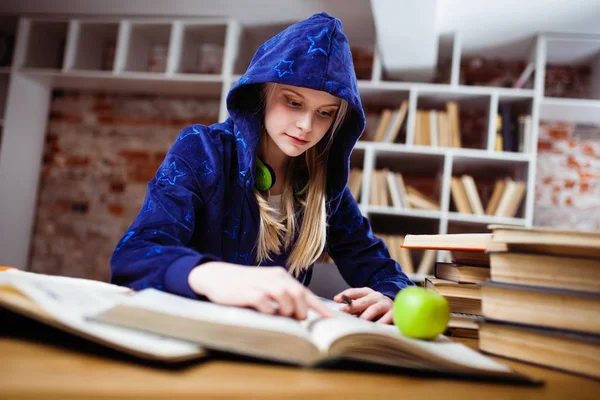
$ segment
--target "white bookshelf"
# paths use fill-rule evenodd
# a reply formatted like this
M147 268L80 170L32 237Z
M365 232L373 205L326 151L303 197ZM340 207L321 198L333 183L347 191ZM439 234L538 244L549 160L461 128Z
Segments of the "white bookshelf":
M600 61L592 58L600 37L569 37L570 46L554 46L565 38L555 35L540 35L532 41L532 49L522 58L536 62L534 88L520 89L460 85L461 34L440 36L439 58L450 60L452 68L447 82L442 84L386 81L377 53L374 58L371 79L358 81L363 104L397 108L404 99L408 101L405 140L401 143L359 142L352 156L352 166L363 168L362 194L369 193L373 169L384 167L409 174L428 174L436 179L440 210L397 209L370 205L368 196L363 195L359 202L362 212L371 220L374 230L401 233L441 233L483 229L491 222L531 226L533 222L537 129L539 118L599 122L600 94L591 99L556 99L543 97L544 69L547 58L555 59L557 50L568 63L585 53L596 77L600 75ZM4 134L0 152L0 262L21 267L27 265L50 97L53 89L99 90L107 92L194 95L221 100L220 121L227 117L225 98L230 88L245 70L257 46L286 26L282 25L244 27L233 20L218 18L160 19L88 17L57 18L37 16L23 16L13 19L17 36L12 66L0 68L0 105L6 104L2 119ZM515 218L459 214L451 207L450 178L460 173L481 174L503 177L507 175L526 182L527 193ZM482 148L445 148L414 145L415 113L419 107L439 107L451 99L466 108L477 108L488 117L481 133ZM505 103L516 104L532 115L532 128L528 152L494 152L495 118L499 106ZM196 69L198 52L215 45L223 47L220 68L203 71ZM153 48L163 57L159 67L149 71L148 61ZM573 53L570 47L579 42L585 43L581 51ZM112 51L113 56L107 61L106 51ZM594 87L594 93L600 93L600 84Z

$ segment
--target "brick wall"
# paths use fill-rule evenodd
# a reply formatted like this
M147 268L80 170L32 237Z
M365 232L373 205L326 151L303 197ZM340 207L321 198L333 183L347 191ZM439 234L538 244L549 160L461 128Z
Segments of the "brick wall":
M214 123L218 120L219 101L206 99L135 96L110 96L71 92L65 93L56 92L52 101L41 177L30 264L31 271L104 280L109 278L108 260L117 242L135 217L144 198L147 181L152 178L181 128L192 123Z
M600 126L591 126L577 125L561 122L552 122L542 121L539 130L536 194L534 217L534 224L540 226L591 231L600 231Z

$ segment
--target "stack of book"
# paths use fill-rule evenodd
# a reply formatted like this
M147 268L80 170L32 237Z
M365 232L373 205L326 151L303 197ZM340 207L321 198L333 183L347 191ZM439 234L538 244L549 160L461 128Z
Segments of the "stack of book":
M480 350L498 355L600 378L600 233L565 231L539 228L533 229L502 226L489 226L493 233L489 251L491 267L491 280L482 286L482 309L484 318L480 325Z
M407 235L403 244L404 248L422 249L426 251L445 250L452 250L449 262L436 262L434 268L434 278L426 278L425 287L436 291L447 299L450 307L451 316L446 333L455 336L478 338L478 325L477 320L481 315L481 284L489 279L490 275L489 260L483 253L489 241L489 235L481 236L481 240L476 241L472 234L452 234L450 235Z
M550 229L490 225L492 233L449 235L406 235L404 245L409 248L432 248L440 250L457 250L453 254L470 254L471 262L482 262L488 260L490 267L490 280L480 284L482 317L479 321L479 347L482 351L575 373L600 378L600 290L600 233L569 231Z

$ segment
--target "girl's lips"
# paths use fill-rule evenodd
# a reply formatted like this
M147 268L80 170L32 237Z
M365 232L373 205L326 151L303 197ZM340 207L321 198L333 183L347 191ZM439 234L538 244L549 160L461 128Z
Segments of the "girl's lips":
M308 143L310 142L308 141L296 138L287 134L284 134L294 143L300 145L304 145Z

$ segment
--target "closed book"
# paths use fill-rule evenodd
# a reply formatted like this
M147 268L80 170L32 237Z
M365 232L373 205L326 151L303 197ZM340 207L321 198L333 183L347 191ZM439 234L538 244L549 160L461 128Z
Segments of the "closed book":
M480 266L468 265L453 263L437 262L434 267L434 275L436 278L443 279L459 283L481 283L487 281L490 277L490 268Z
M471 284L459 284L455 282L432 278L427 278L425 281L425 287L433 290L446 298L449 304L451 312L481 315L481 290L479 285Z
M484 352L513 359L600 379L600 335L590 335L562 330L542 328L525 324L508 323L486 319L479 322L479 349Z
M529 324L545 327L563 329L595 334L600 334L600 293L592 293L525 285L508 284L489 281L481 285L482 307L483 315L488 318L510 322Z
M561 255L594 258L600 259L600 232L584 232L572 230L563 230L547 228L527 228L515 226L491 225L487 227L493 230L493 242L504 243L510 251L530 253Z
M490 252L491 280L498 282L520 284L600 293L600 259L566 256L559 256L539 254L506 252Z

